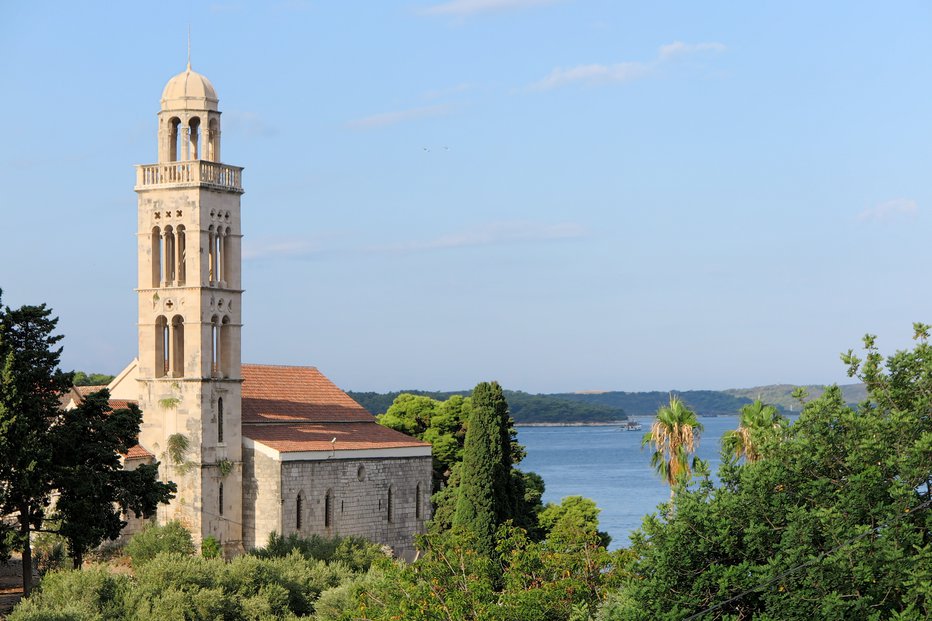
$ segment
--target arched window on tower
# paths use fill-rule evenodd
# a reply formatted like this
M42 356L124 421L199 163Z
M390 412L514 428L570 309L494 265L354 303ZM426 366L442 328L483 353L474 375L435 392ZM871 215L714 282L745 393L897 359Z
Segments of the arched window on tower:
M328 489L325 496L324 517L324 524L325 528L331 528L333 521L333 493L331 489Z
M199 151L200 135L200 121L199 117L192 117L189 121L189 151L190 155L189 159L194 160L201 159Z
M217 261L217 257L215 251L217 242L214 227L212 224L208 229L208 282L210 286L213 286L217 279L217 272L218 268Z
M186 274L186 267L185 263L186 253L186 246L185 227L179 224L175 232L176 257L175 280L177 285L182 286L185 284Z
M221 326L220 321L218 316L214 315L211 319L211 340L210 373L211 377L218 378L220 371L219 364L221 352L221 340L220 336Z
M218 398L217 417L217 443L223 443L224 439L224 418L223 401L222 397Z
M229 377L232 373L232 362L231 358L232 350L231 344L232 334L230 327L230 320L229 316L223 316L220 328L220 353L219 357L220 363L220 377Z
M177 315L173 317L171 325L171 346L170 350L171 356L171 373L172 377L184 377L184 321L182 316Z
M181 121L178 117L173 117L168 120L168 159L172 162L178 161L179 158L180 134L179 130Z
M156 288L161 286L162 278L161 243L161 232L159 227L153 227L151 234L151 265L152 287Z
M207 159L214 162L220 162L220 137L219 122L217 118L213 118L209 120L208 128L209 138Z
M155 323L155 332L154 336L155 348L154 373L155 377L164 377L168 371L169 337L167 321L164 316L157 316Z
M296 499L296 512L295 516L296 530L301 531L303 524L303 497L302 492L299 492Z
M171 226L166 226L163 233L163 249L162 256L164 257L163 286L169 286L174 284L175 276L175 245L174 232Z
M222 265L222 286L229 287L232 279L231 268L234 264L232 257L232 245L230 242L230 238L232 229L226 226L222 240L222 252L223 254L221 263Z

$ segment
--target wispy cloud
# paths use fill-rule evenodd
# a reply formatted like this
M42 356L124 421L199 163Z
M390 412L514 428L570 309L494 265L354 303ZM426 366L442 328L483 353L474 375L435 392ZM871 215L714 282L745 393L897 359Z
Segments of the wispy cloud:
M369 129L378 128L418 119L430 117L441 116L449 113L454 107L448 104L439 104L430 106L414 108L403 110L381 113L357 119L347 122L347 127L355 129Z
M588 83L627 82L647 77L663 66L687 56L705 53L719 53L725 51L725 45L716 42L686 43L678 41L660 46L656 57L649 61L627 61L614 64L588 64L565 68L557 67L549 74L530 87L536 90L548 90L579 82Z
M860 221L883 221L906 217L909 218L915 217L918 213L918 204L914 199L898 198L879 203L871 207L865 209L856 217Z
M373 248L374 251L409 252L451 249L460 248L562 240L583 237L587 232L585 228L575 223L563 223L551 224L521 221L522 222L497 222L461 231L444 234L429 240L417 240Z
M449 1L423 8L422 13L430 15L446 15L465 16L511 9L520 9L555 3L560 0L449 0Z

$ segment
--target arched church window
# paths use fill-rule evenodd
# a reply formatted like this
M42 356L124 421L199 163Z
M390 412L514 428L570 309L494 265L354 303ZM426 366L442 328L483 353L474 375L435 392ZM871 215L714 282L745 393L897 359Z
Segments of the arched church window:
M392 486L389 486L387 496L387 520L390 524L393 520L393 490Z
M211 377L219 377L220 370L219 365L221 350L221 344L220 335L221 325L218 316L214 315L211 319L211 340L210 363L210 371Z
M326 528L330 528L332 526L333 514L333 493L331 489L328 489L325 495L324 518L324 524Z
M177 315L173 317L171 325L171 341L170 345L171 369L171 375L174 377L184 377L184 321L182 316Z
M221 280L223 282L223 286L228 286L231 280L230 267L234 265L234 262L232 256L232 246L230 243L231 228L226 226L222 239L222 258L221 263L222 267Z
M186 238L185 236L186 230L183 225L179 225L176 230L175 235L176 257L176 276L175 280L177 285L182 286L185 284L186 274L186 267L185 263L186 255Z
M217 439L218 443L222 443L224 440L224 420L223 401L222 397L218 398L217 417Z
M232 350L231 342L232 336L232 332L230 328L230 320L229 316L224 316L220 325L220 351L219 355L220 365L220 377L229 377L232 373L232 362L231 358Z
M415 515L416 519L421 519L421 513L422 497L421 484L417 483L416 487L415 496Z
M152 287L156 288L161 286L162 278L161 243L161 230L158 226L152 228L151 237L151 265Z
M164 260L163 285L166 286L174 284L175 276L175 245L174 232L171 226L166 226L163 233L163 254Z
M296 528L299 532L302 528L303 524L303 499L302 494L303 493L299 492L296 499L296 515L295 513Z
M189 151L190 155L189 159L194 160L201 159L199 151L200 135L200 117L192 117L189 121Z
M217 258L215 254L216 242L216 237L213 224L208 229L208 277L208 281L211 286L215 283L217 274Z
M155 332L154 336L155 348L154 373L156 377L163 377L167 374L169 367L169 339L167 319L163 316L157 316L155 323Z
M168 156L169 161L173 162L178 161L179 157L180 135L179 129L181 121L178 117L173 117L168 120L168 145L169 149Z

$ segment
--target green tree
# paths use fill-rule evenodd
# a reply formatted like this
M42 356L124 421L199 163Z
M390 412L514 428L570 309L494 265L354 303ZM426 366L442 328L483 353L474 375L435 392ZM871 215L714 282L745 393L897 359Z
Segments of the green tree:
M73 410L62 413L59 423L50 430L50 440L53 450L53 483L59 493L52 518L60 523L58 533L66 538L75 569L81 567L85 553L98 546L105 539L115 540L127 523L121 517L131 512L138 518L153 515L159 503L166 503L173 497L176 487L174 483L164 483L158 480L158 464L141 464L132 470L124 470L120 456L136 443L142 418L140 410L132 403L128 408L112 411L109 405L109 392L105 389L89 395Z
M744 458L748 462L756 461L761 458L760 447L761 435L771 433L784 427L787 421L773 405L764 404L759 398L752 403L743 406L740 411L738 428L724 432L722 436L722 448L736 459Z
M669 398L669 404L660 407L650 430L643 437L642 446L651 446L654 450L651 457L651 464L670 486L672 498L677 484L688 480L691 474L690 457L694 452L703 427L698 421L695 413L687 407L679 397L671 394ZM697 458L693 457L692 462L694 468L697 463Z
M16 523L16 533L11 544L22 552L24 593L28 594L32 587L32 558L30 540L31 532L41 529L54 484L53 473L53 448L49 440L49 431L57 422L60 411L59 397L71 387L71 376L58 369L61 351L57 345L63 336L54 334L58 319L51 316L51 310L44 305L24 306L18 309L0 306L0 490L0 517L13 516Z
M473 409L467 431L455 513L453 521L454 527L462 527L474 533L481 551L490 556L494 550L494 538L497 527L515 516L516 501L512 484L511 426L507 403L498 382L483 382L476 386L472 395Z
M631 577L602 619L681 619L706 611L702 618L807 620L812 619L894 619L915 621L932 617L932 500L929 487L932 476L932 354L926 326L916 325L916 347L883 359L870 336L865 338L866 354L863 359L849 352L843 356L850 373L866 383L869 397L856 410L846 404L839 387L830 387L820 397L807 403L798 420L781 433L761 436L761 458L752 462L725 461L719 470L720 488L706 477L697 488L681 491L674 500L676 510L665 516L651 515L632 537L632 561L626 568Z
M598 530L599 522L598 517L600 510L591 499L580 496L569 496L562 499L561 504L549 503L541 511L539 519L540 527L545 531L547 540L552 541L561 541L568 544L579 539L579 534L585 534L585 540L595 537L602 547L607 547L612 538L606 533Z

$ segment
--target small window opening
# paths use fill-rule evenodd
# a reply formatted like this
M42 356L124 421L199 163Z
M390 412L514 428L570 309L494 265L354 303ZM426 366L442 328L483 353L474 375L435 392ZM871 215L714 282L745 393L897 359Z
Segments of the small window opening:
M416 519L421 519L421 510L422 498L421 485L419 482L416 487L415 500L415 515Z
M219 515L223 517L224 511L224 490L223 483L220 483L218 491L219 511Z
M387 519L390 524L393 520L393 502L392 498L393 492L391 485L388 489L387 500Z
M296 499L296 528L299 532L302 528L303 522L302 523L303 511L303 500L302 495L303 494L299 493Z
M332 491L328 490L325 496L324 519L325 524L324 524L326 528L330 528L332 524Z
M217 439L218 443L222 443L224 440L224 419L223 402L222 398L218 398L217 426Z

